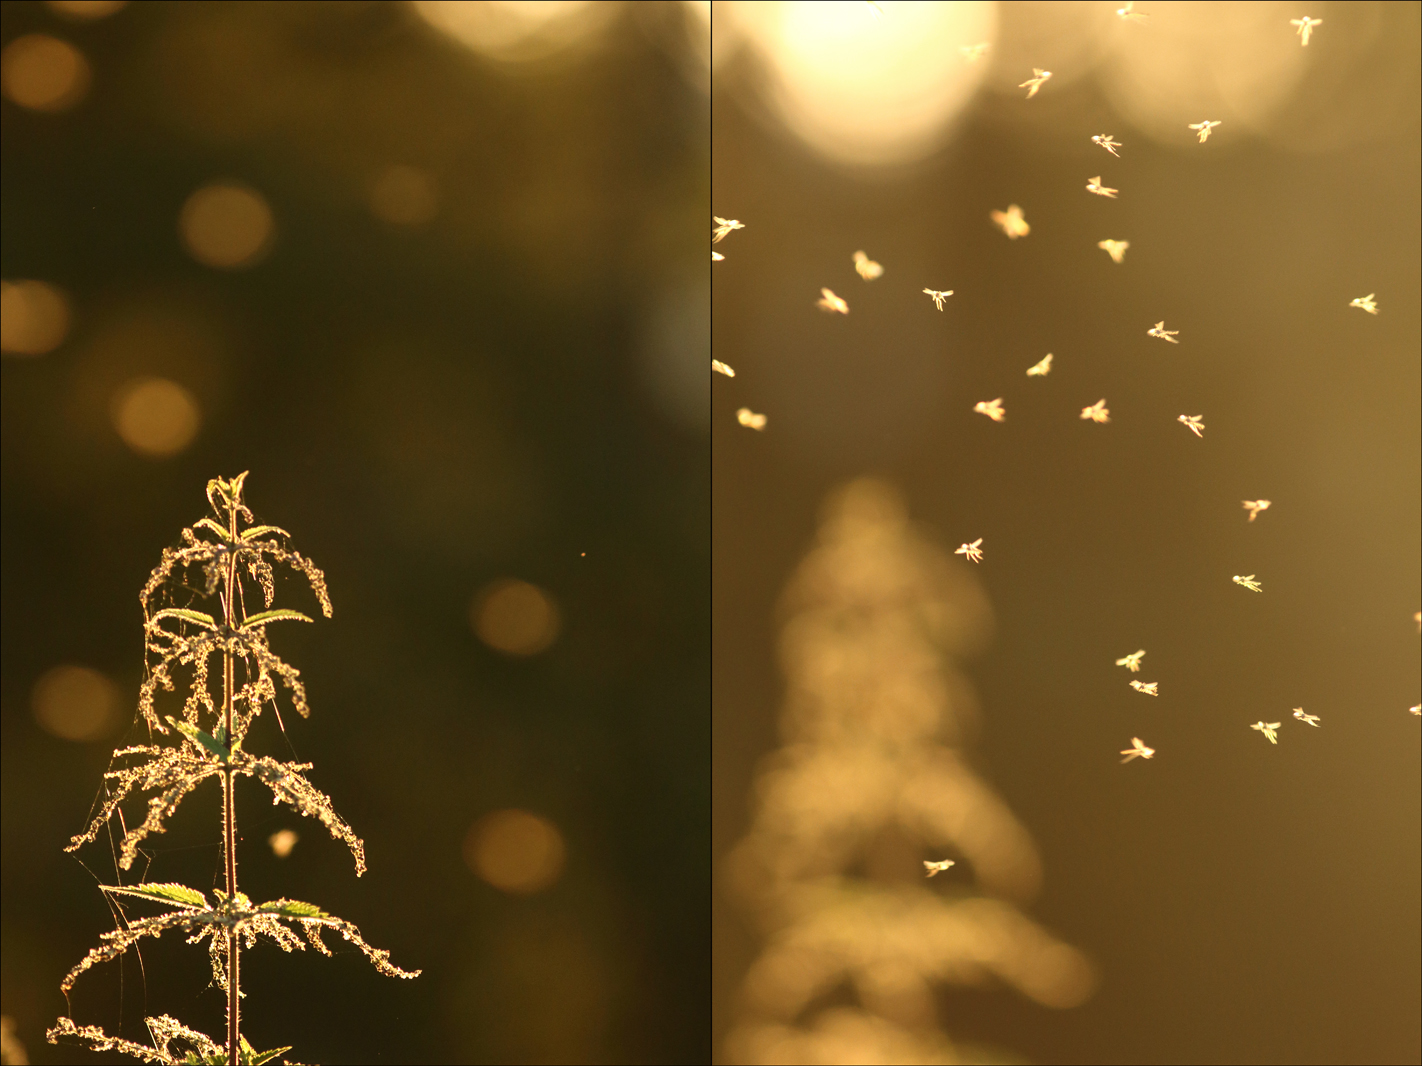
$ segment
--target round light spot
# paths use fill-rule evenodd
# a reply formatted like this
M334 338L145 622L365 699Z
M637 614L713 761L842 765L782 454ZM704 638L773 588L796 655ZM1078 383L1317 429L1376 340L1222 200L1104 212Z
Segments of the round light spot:
M214 183L200 188L187 199L180 214L179 229L184 246L195 259L208 266L229 269L251 266L260 260L270 248L275 230L273 214L264 198L255 190L238 184Z
M0 349L12 355L35 356L51 351L63 342L69 327L68 301L60 290L43 282L30 280L19 280L12 282L0 282Z
M76 20L90 21L106 17L115 13L127 5L127 0L47 0L48 6L57 13Z
M372 213L383 221L396 225L416 227L428 223L438 211L438 198L433 180L426 172L409 166L395 165L387 168L374 178L369 191L369 203Z
M111 733L118 723L119 697L117 686L101 673L83 666L63 665L47 671L35 684L32 695L32 706L37 722L48 732L62 739L81 742L99 739Z
M6 96L19 105L33 110L55 112L70 108L84 97L90 83L90 71L88 63L76 48L63 40L42 34L31 34L14 39L0 54L0 84Z
M558 635L561 623L557 606L545 591L527 582L510 578L497 581L488 586L475 598L472 615L474 629L480 640L495 650L511 655L530 656L542 651L551 645Z
M470 829L464 844L464 857L471 870L492 886L511 893L530 894L547 888L556 882L562 871L565 859L565 846L561 833L549 820L523 810L509 809L494 812L482 818Z
M285 858L289 856L299 839L299 835L291 829L283 829L273 834L268 838L268 842L275 856L279 858Z
M195 396L181 385L164 378L149 377L133 380L121 387L115 395L112 409L114 425L120 436L131 449L146 456L165 457L181 451L193 440L200 425L200 414Z

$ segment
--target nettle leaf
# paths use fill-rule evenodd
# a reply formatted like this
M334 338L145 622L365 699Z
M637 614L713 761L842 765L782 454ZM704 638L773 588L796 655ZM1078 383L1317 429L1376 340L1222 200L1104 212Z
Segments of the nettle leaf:
M231 752L227 746L197 727L189 723L177 720L170 716L165 716L170 725L217 757L220 761L225 763L230 760Z
M173 903L189 909L207 909L208 902L203 892L177 883L144 883L130 886L99 886L106 892L130 895L166 903Z
M248 528L240 534L242 541L250 541L256 537L270 533L275 533L290 538L290 534L280 527L273 525L259 525Z
M261 904L257 909L260 913L274 914L282 917L302 919L313 918L327 918L331 916L315 905L306 902L286 899L280 899Z
M216 533L223 542L230 543L231 538L228 530L223 527L212 519L205 517L194 523L194 527L200 527L208 529Z
M280 620L298 620L308 622L313 622L311 618L299 612L288 609L273 609L249 616L240 624L242 630Z
M216 631L218 627L216 620L211 616L205 613L188 609L172 608L166 608L155 613L149 621L154 622L166 617L174 617Z

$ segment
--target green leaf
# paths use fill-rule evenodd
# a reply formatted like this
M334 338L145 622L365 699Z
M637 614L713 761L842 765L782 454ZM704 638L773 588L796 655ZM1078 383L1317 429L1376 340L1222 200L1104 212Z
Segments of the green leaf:
M212 519L204 517L193 524L196 527L201 527L206 528L216 533L223 542L230 542L231 539L228 530L223 527Z
M213 617L205 613L187 609L169 608L158 611L151 617L150 622L155 622L164 617L175 617L181 620L200 625L215 631L217 627L217 622Z
M293 610L285 609L275 609L266 611L247 617L242 623L240 628L244 630L256 626L280 620L299 620L312 623L312 618Z
M330 918L328 914L315 905L300 901L283 899L262 903L257 909L259 912L273 914L290 918Z
M216 756L223 763L230 761L230 751L227 746L197 727L183 721L179 721L170 716L165 716L167 721L182 734L191 739Z
M269 533L276 533L289 538L290 534L280 527L272 525L259 525L248 528L240 534L242 541L248 541L256 537Z
M206 897L201 891L176 883L146 883L130 886L99 886L106 892L130 895L166 903L174 903L189 909L205 909L209 905Z
M247 1066L262 1066L287 1051L292 1050L290 1046L259 1052L252 1048L244 1036L239 1037L241 1047L240 1052L240 1061Z

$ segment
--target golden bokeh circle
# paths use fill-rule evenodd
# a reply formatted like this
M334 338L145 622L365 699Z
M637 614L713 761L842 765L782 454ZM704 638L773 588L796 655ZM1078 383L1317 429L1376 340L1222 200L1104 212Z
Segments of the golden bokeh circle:
M472 826L464 842L464 857L471 870L493 887L514 894L529 894L544 890L557 881L564 867L566 851L562 835L552 821L525 810L505 809L484 816Z
M551 596L544 590L528 582L506 577L488 585L475 597L472 613L473 628L480 640L493 649L509 655L530 656L545 650L557 639L561 626L560 612Z
M84 742L101 739L110 734L118 723L119 693L116 685L101 673L88 667L73 665L62 665L50 669L37 680L32 691L32 709L37 722L52 735L69 741Z
M59 289L46 283L32 280L17 280L12 282L0 282L0 350L12 355L35 356L50 352L62 343L68 332L70 318L68 300Z
M54 112L66 110L81 101L87 92L91 78L89 64L78 50L66 41L44 34L28 34L11 41L0 54L0 84L6 96L19 105L35 111Z
M196 436L201 420L199 406L193 394L181 385L166 378L148 377L131 380L115 393L112 411L114 425L121 438L134 452L151 457L166 457L182 451Z
M219 269L234 269L252 266L265 256L275 236L274 215L260 192L241 184L220 182L206 185L192 193L182 207L179 218L179 233L185 248L199 262Z

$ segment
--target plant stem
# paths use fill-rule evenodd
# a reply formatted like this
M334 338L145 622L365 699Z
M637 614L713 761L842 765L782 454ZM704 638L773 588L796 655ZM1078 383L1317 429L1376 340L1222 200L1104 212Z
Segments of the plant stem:
M228 1000L227 1053L228 1066L239 1066L240 1022L239 939L234 928L227 930ZM235 807L235 777L230 765L223 773L223 834L227 893L229 904L233 901L237 892ZM223 686L225 742L229 749L233 746L234 664L231 650L224 650ZM228 554L225 578L224 621L229 631L234 627L234 588L236 581L236 551ZM229 503L229 532L232 545L237 542L237 508Z

